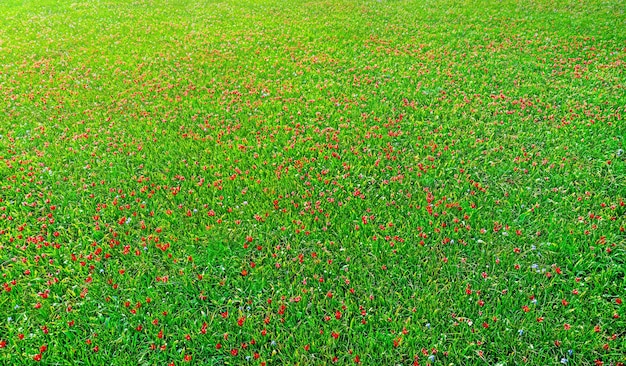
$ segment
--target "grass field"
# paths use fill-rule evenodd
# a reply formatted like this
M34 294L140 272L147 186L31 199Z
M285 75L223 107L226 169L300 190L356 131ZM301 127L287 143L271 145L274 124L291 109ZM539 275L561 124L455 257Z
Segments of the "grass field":
M136 0L34 1L3 0L0 9L0 365L96 365L322 365L326 364L403 365L623 365L626 360L626 59L626 3L622 1L424 1Z

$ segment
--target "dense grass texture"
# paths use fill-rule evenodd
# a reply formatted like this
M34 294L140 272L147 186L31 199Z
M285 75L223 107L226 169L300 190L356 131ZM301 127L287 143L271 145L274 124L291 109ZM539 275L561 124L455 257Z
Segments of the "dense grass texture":
M361 364L366 365L623 365L626 360L626 165L626 3L621 0L560 1L222 0L87 0L83 1L5 0L0 2L0 359L2 365L287 365Z

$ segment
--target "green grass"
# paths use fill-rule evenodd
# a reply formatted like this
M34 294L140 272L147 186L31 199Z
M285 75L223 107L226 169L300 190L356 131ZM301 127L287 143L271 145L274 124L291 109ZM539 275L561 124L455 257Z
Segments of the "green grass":
M624 365L626 344L626 146L626 7L623 1L369 1L87 1L83 2L6 0L0 3L0 299L0 364L70 365L261 364L499 365Z

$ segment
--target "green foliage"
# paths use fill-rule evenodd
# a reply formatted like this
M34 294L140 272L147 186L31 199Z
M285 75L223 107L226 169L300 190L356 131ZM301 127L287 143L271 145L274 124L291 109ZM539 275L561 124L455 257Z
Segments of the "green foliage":
M626 122L626 34L622 30L626 17L622 2L484 1L162 1L7 1L0 2L0 303L0 363L160 365L167 364L414 364L589 364L624 365L626 265Z

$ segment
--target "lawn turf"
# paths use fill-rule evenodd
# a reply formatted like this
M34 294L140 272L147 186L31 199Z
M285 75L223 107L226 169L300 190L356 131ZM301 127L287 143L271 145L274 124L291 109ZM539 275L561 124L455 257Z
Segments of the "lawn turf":
M28 1L0 1L0 296L0 363L15 365L167 365L399 364L510 365L624 365L626 345L626 183L626 7L623 1L359 1L232 1Z

